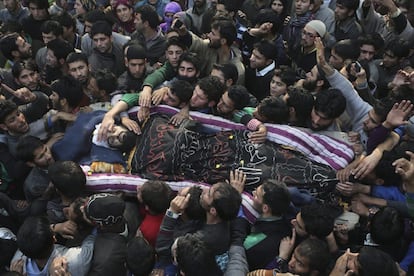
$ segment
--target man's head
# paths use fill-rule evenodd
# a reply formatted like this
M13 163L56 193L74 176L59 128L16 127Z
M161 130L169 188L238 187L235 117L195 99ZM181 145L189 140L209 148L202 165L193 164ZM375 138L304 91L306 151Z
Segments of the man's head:
M230 115L233 111L242 109L248 105L250 100L250 96L248 90L244 86L238 85L234 85L229 87L227 91L222 95L216 107L218 115Z
M303 91L298 89L295 89L288 92L283 98L287 105L289 110L289 115L288 122L292 124L292 125L305 127L307 121L310 117L313 109L315 99L312 94Z
M329 89L318 92L316 96L314 106L311 113L311 123L310 128L314 130L323 130L329 127L333 122L337 118L345 111L346 105L346 100L341 91L337 89Z
M180 108L188 104L193 94L193 86L189 83L186 81L180 80L176 80L171 83L167 92L164 96L162 100L162 103L169 106L176 107Z
M275 59L277 54L277 50L276 45L272 42L268 40L261 40L261 41L255 44L250 58L250 66L252 69L256 69L259 71L263 69L273 63Z
M359 58L360 54L360 48L357 42L349 39L345 39L338 42L334 45L331 51L331 55L329 59L329 64L336 69L339 70L345 65L345 61L349 60L351 61L355 61Z
M32 56L32 52L31 45L21 36L17 33L13 33L3 36L0 40L0 49L5 57L10 60L13 61L29 58Z
M289 273L290 272L296 275L310 275L314 276L319 275L325 275L331 260L331 256L327 244L323 241L316 239L308 238L302 242L296 247L288 264Z
M128 45L125 56L125 65L128 71L129 75L136 79L141 79L145 75L146 67L146 51L144 47L138 44L134 44L129 46Z
M123 216L125 208L125 201L118 196L106 193L99 193L93 195L89 197L85 205L81 209L85 219L92 224L98 226L98 228L104 228L124 224L125 222L124 216Z
M167 42L167 46L165 54L167 61L175 68L179 67L178 66L179 60L181 56L187 49L187 47L176 37L170 37Z
M46 0L29 0L28 3L28 7L31 15L35 21L41 21L47 19L49 16L48 7L49 9L49 2Z
M306 78L303 83L303 88L312 93L314 92L318 92L329 87L329 82L326 80L325 75L318 65L315 65L310 71L306 73Z
M272 25L268 33L263 34L263 36L273 35L273 36L281 32L282 30L283 23L280 18L276 13L269 9L261 9L258 14L257 14L253 24L256 27L260 27L262 24L267 23L271 23Z
M240 7L237 1L227 0L219 0L217 3L215 17L220 18L218 17L233 19L236 14L237 16L237 12Z
M93 45L96 50L101 53L110 53L112 50L112 45L113 41L112 36L112 30L110 25L105 21L96 21L92 26L90 33L90 35L93 41Z
M148 29L156 30L160 23L158 14L157 13L154 7L149 5L144 5L140 7L135 11L135 18L134 22L136 27L136 30L141 32L144 31Z
M138 197L141 202L145 205L146 210L148 210L151 214L156 215L163 214L168 208L170 204L172 197L172 191L170 187L163 181L151 180L147 180L138 190Z
M238 73L236 65L232 63L228 62L229 63L219 64L217 63L213 64L213 67L211 72L210 75L216 77L228 88L232 85L236 84L238 79Z
M39 85L40 78L37 65L36 64L33 59L29 59L20 61L14 63L12 67L12 74L16 83L23 87L27 87L30 90L35 90Z
M387 97L380 100L375 101L373 107L368 113L365 118L363 122L363 129L366 133L370 133L374 128L378 127L381 123L385 121L386 118L394 103L394 100L390 98Z
M156 254L154 248L142 237L135 237L128 241L126 253L126 264L129 271L135 275L150 275L154 267L156 260ZM139 262L136 261L139 260Z
M190 52L184 52L180 57L178 64L178 72L177 77L179 80L183 80L193 84L194 83L196 82L200 74L200 65L201 63L197 55L197 54Z
M333 231L334 221L334 217L328 207L320 203L314 203L310 205L303 206L301 210L297 215L291 222L296 231L296 234L301 237L313 236L318 238L322 240Z
M203 109L208 107L210 108L216 105L224 92L225 88L224 84L222 84L218 78L212 76L208 76L199 80L196 85L190 102L190 107L194 109Z
M46 65L52 68L61 68L65 65L67 56L71 53L75 52L74 51L72 44L62 39L54 39L56 40L49 41L47 46Z
M136 143L136 141L137 135L123 126L117 125L115 125L112 129L107 135L107 142L110 147L115 148L125 153L129 153L129 151L133 148Z
M68 199L73 200L80 196L83 192L86 186L86 177L80 166L76 163L72 161L57 161L50 165L48 170L48 174L51 182L59 195L63 196Z
M71 112L78 107L83 97L83 93L81 83L69 76L64 76L51 84L52 93L50 96L51 101L54 109L61 111Z
M295 14L299 16L305 15L305 14L313 9L313 0L295 0L294 4L295 10Z
M66 59L66 63L68 67L68 72L70 76L71 76L78 81L83 85L87 84L88 81L90 77L90 69L87 56L86 55L82 53L78 53L74 52L69 54Z
M53 18L58 22L59 22L62 27L62 31L63 31L62 35L63 39L64 39L69 42L74 42L69 40L73 39L73 37L76 32L76 22L74 18L68 13L64 12Z
M258 105L254 112L253 111L253 116L260 121L264 123L286 124L288 122L289 110L287 105L285 101L279 97L270 96L263 99Z
M16 150L16 154L17 158L23 161L31 167L48 168L48 166L54 163L54 159L51 152L49 147L42 142L38 137L30 136L24 136L19 139Z
M270 89L269 91L271 96L278 97L287 93L288 91L288 87L294 85L297 80L296 72L293 70L289 68L284 68L282 69L276 69L274 70L274 74L270 82Z
M335 10L335 17L336 21L343 21L350 17L353 17L355 13L359 6L359 0L337 0Z
M4 7L11 13L13 13L19 9L20 7L20 2L17 0L4 0L3 3Z
M112 73L109 69L105 68L96 71L91 74L93 78L96 83L97 90L96 91L92 91L92 96L95 100L99 102L103 102L110 101L111 96L109 95L115 91L118 85L117 78L114 73Z
M107 17L104 12L98 9L96 9L88 12L85 17L85 33L90 33L90 31L92 27L93 24L99 21L106 21L111 25L115 23L111 18Z
M54 20L49 20L47 21L46 21L42 24L40 29L42 33L42 36L44 44L47 45L48 43L49 42L58 38L62 38L63 33L63 29L59 22L58 22Z
M27 133L29 130L29 126L23 113L19 110L17 106L14 102L7 100L0 100L0 128L4 131L8 132L10 135L17 136Z
M387 45L384 50L383 57L382 65L386 68L390 68L395 66L401 63L404 58L408 57L410 50L410 48L405 40L400 39L397 39L390 41Z
M200 198L200 203L202 207L206 210L207 216L211 216L218 220L229 221L236 218L241 202L241 196L238 191L229 184L225 182L220 182L213 185L208 189L204 190Z
M276 216L282 216L287 210L289 206L290 202L290 196L289 192L285 183L270 179L266 180L259 186L253 191L253 204L255 208L263 217Z
M211 30L209 34L207 36L209 40L209 45L211 48L218 49L225 46L226 47L230 47L236 39L237 35L237 31L233 21L229 20L224 20L220 19L214 21L211 26Z
M302 35L301 44L305 49L312 49L315 45L315 39L316 37L320 37L323 39L326 33L326 27L324 23L322 21L318 20L312 20L306 24L302 31Z
M373 60L375 55L379 50L383 48L384 44L384 40L383 39L380 35L376 34L368 34L358 38L358 40L360 48L360 55L358 59L360 61L365 61L369 62Z
M400 213L395 209L391 207L384 207L379 210L372 218L370 225L370 230L371 236L374 242L387 248L392 247L396 243L398 243L404 234L404 220Z

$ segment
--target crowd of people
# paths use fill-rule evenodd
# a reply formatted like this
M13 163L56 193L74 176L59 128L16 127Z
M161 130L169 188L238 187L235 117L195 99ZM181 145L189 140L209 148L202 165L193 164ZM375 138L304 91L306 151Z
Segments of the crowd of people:
M408 0L57 0L3 0L0 20L0 275L143 275L241 275L333 275L414 275L414 11L414 3ZM311 156L288 144L268 139L275 124L298 130L297 140L328 136L353 152L348 165L340 167L314 158L318 150L310 148ZM118 189L95 191L87 184L92 174L122 175L133 174L145 180L131 193L125 193L121 182ZM215 128L197 121L198 113L222 120ZM318 138L328 154L337 150L322 138ZM225 124L238 127L233 130L219 131ZM175 189L174 182L186 183L183 189Z

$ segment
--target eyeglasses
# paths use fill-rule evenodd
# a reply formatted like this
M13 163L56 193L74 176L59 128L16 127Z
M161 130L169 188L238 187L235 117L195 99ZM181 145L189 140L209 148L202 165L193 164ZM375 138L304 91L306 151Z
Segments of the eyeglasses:
M304 36L306 36L312 39L313 39L318 36L314 34L306 31L304 29L302 32L303 37Z

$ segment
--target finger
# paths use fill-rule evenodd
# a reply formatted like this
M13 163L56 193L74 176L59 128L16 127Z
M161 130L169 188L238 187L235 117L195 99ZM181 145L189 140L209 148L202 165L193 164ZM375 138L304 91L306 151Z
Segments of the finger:
M295 228L292 228L292 243L295 244L296 236L296 232Z
M410 160L410 162L413 162L414 160L414 153L410 151L406 151L405 153L409 156Z
M235 177L234 176L234 171L231 170L230 173L230 181L233 181Z

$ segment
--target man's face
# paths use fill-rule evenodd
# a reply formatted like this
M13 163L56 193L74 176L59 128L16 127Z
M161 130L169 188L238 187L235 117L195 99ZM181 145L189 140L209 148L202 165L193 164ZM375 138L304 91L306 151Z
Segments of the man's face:
M383 62L382 62L384 67L386 68L390 68L398 64L399 63L399 59L389 50L385 50L384 54L383 55Z
M377 115L373 109L371 109L366 116L365 120L363 122L363 130L367 133L368 133L373 129L380 125L381 124L381 120L379 116Z
M327 128L333 123L334 119L329 118L324 114L318 111L313 108L311 114L311 129L315 131L323 130Z
M109 53L112 49L112 41L111 36L106 36L105 34L99 33L94 35L93 40L94 48L98 50L101 53Z
M234 103L232 99L228 96L228 92L226 91L222 96L220 99L220 100L216 107L219 114L226 115L232 113L235 109Z
M363 44L360 48L360 53L359 60L361 61L365 61L369 62L369 61L373 60L375 53L375 49L373 45L365 44Z
M6 117L3 124L0 126L10 134L13 135L19 135L27 133L29 130L29 126L27 122L23 113L18 110L14 110L10 115L6 116Z
M55 161L52 155L49 147L45 145L43 145L43 146L36 149L33 154L34 156L33 163L38 167L42 168L46 168L50 165L54 163Z
M336 3L335 14L335 20L338 21L342 21L346 19L350 16L351 16L353 12L354 11L347 8L341 4Z
M200 197L200 204L203 208L204 210L209 211L212 206L211 206L214 199L214 193L217 188L217 185L219 184L214 184L208 189L204 189Z
M69 63L68 66L68 71L71 76L83 84L83 85L86 84L89 78L90 74L89 68L87 64L83 61L74 61L76 62Z
M114 127L111 132L108 133L107 137L107 141L110 147L117 147L121 146L124 142L128 131L127 129L121 126L114 126Z
M276 76L274 75L271 80L270 83L270 95L272 96L279 97L279 96L284 94L287 93L287 85L283 82L282 81L279 76Z
M62 110L62 106L60 102L60 98L59 94L57 94L54 90L51 95L49 97L50 101L52 104L52 108L56 110L60 111Z
M269 120L266 116L262 115L261 111L260 113L261 105L262 105L260 102L259 104L255 109L252 114L254 118L262 122L268 122Z
M250 59L250 67L253 69L261 70L270 64L273 61L268 59L256 49L253 49Z
M305 26L302 32L302 34L301 45L306 48L309 48L314 46L315 39L318 35L316 31L313 29L307 26Z
M127 60L126 64L125 64L129 71L130 75L137 79L138 79L142 78L145 72L146 68L146 60L144 59L129 59L131 60Z
M336 69L339 70L343 67L344 63L344 59L339 56L335 51L333 48L331 51L331 55L329 59L329 64Z
M210 32L207 36L209 40L209 47L215 49L217 49L221 47L221 38L219 30L217 29L212 28Z
M16 46L17 46L20 57L20 59L24 59L29 58L32 56L32 51L31 46L30 44L26 42L27 41L20 36L16 38Z
M179 79L189 81L190 83L194 82L197 78L197 71L194 65L194 64L191 63L186 61L183 61L179 64L178 69L178 77Z
M28 89L33 91L34 90L38 87L39 81L39 76L38 72L26 69L23 69L19 76L16 80L16 82L20 85L24 87L27 87Z
M263 211L262 206L263 208L263 198L264 194L263 185L260 185L254 190L252 194L253 194L253 207L260 213L264 212Z
M207 96L204 92L199 86L200 85L196 85L195 89L194 89L192 97L190 101L190 107L197 109L207 108L209 101Z
M229 13L226 9L224 4L217 4L216 9L216 11L215 16L218 17L229 17Z
M47 49L46 60L46 65L52 68L56 68L59 67L59 62L55 55L53 51L49 49Z
M56 35L55 36L52 32L50 33L43 33L42 31L42 38L45 45L49 44L47 43L57 38Z
M314 92L317 86L318 78L319 74L317 66L315 65L312 69L311 71L306 73L306 78L303 83L303 88L311 92Z
M291 222L292 226L295 228L296 234L300 237L306 237L308 234L305 229L305 225L301 216L301 215L300 211L296 216L296 218L291 220Z
M168 47L166 51L166 58L175 69L178 65L179 59L183 52L183 49L180 47L176 45L172 45Z
M46 19L48 14L47 9L42 9L38 7L35 3L29 3L29 10L31 14L32 15L34 20L39 21Z
M80 0L76 0L74 4L74 8L76 13L76 15L81 15L86 13L87 12L83 6Z
M309 275L310 271L309 263L309 259L299 254L299 252L297 248L296 248L293 253L291 258L288 264L288 271L296 275Z
M135 13L134 24L135 22L135 27L138 32L140 32L144 29L144 25L142 20L141 18L141 14L139 13Z
M168 105L174 107L179 107L181 103L179 99L176 95L172 93L170 89L168 89L167 94L166 92L162 100L162 102L163 104Z
M18 2L17 0L3 0L3 4L6 9L10 12L12 12L16 11L18 7L19 7Z
M296 0L295 3L295 11L297 15L303 15L313 8L313 6L310 2L310 0Z
M195 0L194 2L194 6L198 8L202 7L206 2L206 0Z
M85 21L85 25L84 23L85 29L85 33L90 33L93 23L89 22L90 21Z

